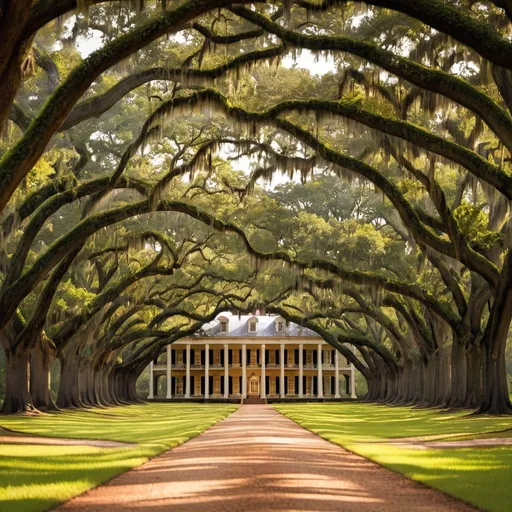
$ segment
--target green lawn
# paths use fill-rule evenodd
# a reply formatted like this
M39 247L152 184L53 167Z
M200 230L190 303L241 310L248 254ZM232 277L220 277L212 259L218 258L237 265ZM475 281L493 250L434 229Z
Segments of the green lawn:
M277 404L275 409L320 436L414 479L490 511L503 512L512 510L512 447L420 450L399 448L385 443L387 439L405 437L416 437L427 440L446 439L468 439L482 437L503 437L512 434L504 431L512 428L512 417L485 417L471 416L463 412L452 413L364 404ZM490 436L489 432L501 432Z
M195 436L236 410L236 406L230 405L196 404L151 404L86 411L77 411L44 415L35 417L9 416L0 417L0 426L28 433L55 437L99 439L137 443L135 447L108 449L83 446L68 447L64 446L10 445L0 443L0 510L12 512L21 511L25 512L45 510L109 479L118 474L143 463L150 458Z

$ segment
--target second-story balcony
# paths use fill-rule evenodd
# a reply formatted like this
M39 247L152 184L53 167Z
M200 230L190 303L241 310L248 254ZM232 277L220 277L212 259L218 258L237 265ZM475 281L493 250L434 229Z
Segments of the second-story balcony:
M298 370L300 366L296 363L284 363L284 370ZM311 363L303 363L303 370L317 370L318 368L317 364ZM335 365L332 361L331 363L322 363L322 370L332 371L335 369ZM173 363L171 368L175 370L182 370L186 369L186 363ZM206 366L203 362L202 364L190 364L190 370L204 370ZM266 363L265 365L266 369L280 369L281 367L280 363ZM209 364L209 369L218 370L225 368L224 364L216 363L218 364ZM154 370L166 370L166 363L159 362L158 364L154 364ZM352 368L347 363L339 365L339 371L348 371ZM262 368L261 363L247 363L246 368ZM242 368L242 363L229 363L228 368L233 369Z

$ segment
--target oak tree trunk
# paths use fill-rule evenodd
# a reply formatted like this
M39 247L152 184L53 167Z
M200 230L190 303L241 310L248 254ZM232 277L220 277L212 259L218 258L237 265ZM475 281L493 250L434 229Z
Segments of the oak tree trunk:
M82 408L83 404L81 401L80 396L78 374L78 357L68 345L58 356L60 361L60 377L59 390L57 400L57 405L61 408Z
M58 410L58 409L51 395L50 386L50 379L51 369L56 357L56 349L44 335L39 335L38 339L35 344L31 352L30 363L30 392L34 406L38 409L43 411Z
M0 412L6 414L25 412L36 412L29 390L29 383L30 373L29 368L30 350L25 348L18 347L17 351L6 350L6 388L4 401Z
M451 362L451 390L449 398L446 404L447 408L462 408L465 404L467 391L466 386L467 381L466 372L466 356L464 343L455 338L452 345Z
M24 38L23 33L24 27L29 18L32 4L32 0L3 0L0 4L0 46L2 50L0 53L0 81L2 85L2 94L0 94L0 127L2 127L7 120L9 112L22 81L22 66L27 51L31 43L31 38Z
M451 388L450 367L449 361L450 359L449 351L443 349L439 349L436 354L435 359L436 363L435 376L435 393L433 403L434 406L440 407L445 405L448 401Z
M481 401L482 385L482 361L480 348L473 343L468 349L467 354L467 393L465 407L474 409L478 407Z
M484 362L483 369L482 398L478 412L490 414L512 414L512 405L509 398L505 357L506 344L512 316L512 250L509 250L504 261L500 277L499 286L491 310L482 341Z

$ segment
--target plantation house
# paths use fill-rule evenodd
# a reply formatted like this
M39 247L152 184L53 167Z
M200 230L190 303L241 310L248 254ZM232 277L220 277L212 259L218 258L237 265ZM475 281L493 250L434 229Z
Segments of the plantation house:
M244 398L261 399L339 399L345 397L355 398L355 368L338 352L314 332L273 315L233 315L225 312L212 322L206 325L199 335L178 341L167 347L167 351L150 364L150 390L148 399L164 399L178 399L231 400ZM159 379L165 379L165 385L161 385L162 396L158 396Z

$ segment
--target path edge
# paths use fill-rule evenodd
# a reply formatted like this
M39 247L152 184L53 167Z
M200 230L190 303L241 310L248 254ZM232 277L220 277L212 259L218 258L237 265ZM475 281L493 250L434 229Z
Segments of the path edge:
M460 502L473 508L477 512L490 512L470 502L452 495L445 491L431 486L424 482L412 478L407 475L385 465L364 455L358 453L341 444L339 444L329 439L323 437L279 411L275 409L274 404L269 404L277 413L296 424L304 430L335 446L378 466L385 470L390 471L407 479L425 488L439 493L449 498Z
M200 436L210 430L230 417L240 409L240 404L233 404L237 405L236 409L221 419L215 422L209 427L198 433L193 435L184 441L178 443L174 446L149 457L144 461L142 463L127 469L116 474L92 487L72 496L68 499L60 502L46 509L46 512L56 511L63 505L74 499L84 495L94 490L100 486L108 484L116 478L128 472L136 469L156 458L179 447ZM140 445L137 442L135 446Z

